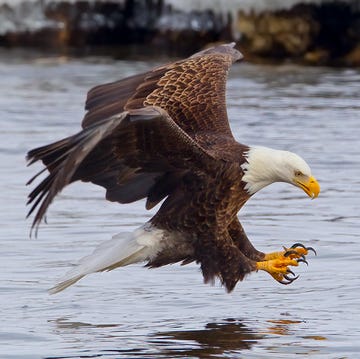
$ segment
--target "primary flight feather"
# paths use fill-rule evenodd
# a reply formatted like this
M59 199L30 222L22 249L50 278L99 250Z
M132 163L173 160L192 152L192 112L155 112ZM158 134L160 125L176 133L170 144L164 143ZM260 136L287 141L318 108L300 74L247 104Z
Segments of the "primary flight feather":
M79 133L51 144L31 150L27 156L30 165L40 159L46 167L30 180L29 185L46 169L50 173L29 193L30 214L35 213L32 227L38 227L53 199L66 185L79 180L96 184L105 188L107 200L126 204L146 197L146 208L150 209L163 200L159 210L149 221L130 235L117 235L97 248L92 254L82 259L51 292L61 291L89 273L108 270L145 260L150 268L177 262L188 263L195 261L200 264L205 282L213 282L217 276L229 292L250 272L264 269L280 283L289 284L296 278L288 266L297 266L311 249L298 243L287 249L266 254L255 249L247 237L236 215L248 199L263 187L275 182L286 182L303 189L312 199L318 196L320 188L307 163L294 153L262 147L253 147L238 143L233 136L228 122L225 96L227 75L231 65L243 57L231 43L204 50L192 56L119 81L98 86L89 91L86 103L86 113Z

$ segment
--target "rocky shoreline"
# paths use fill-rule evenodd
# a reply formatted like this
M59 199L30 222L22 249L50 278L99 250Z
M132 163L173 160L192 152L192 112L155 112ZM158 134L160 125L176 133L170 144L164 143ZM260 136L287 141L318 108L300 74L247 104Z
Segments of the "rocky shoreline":
M240 11L238 19L238 27L243 36L241 43L251 57L266 59L290 59L297 62L316 65L351 66L360 66L360 6L356 7L347 2L336 1L319 4L302 4L296 5L289 10L267 11L260 13L247 13Z
M33 47L66 53L71 52L82 53L133 52L140 52L144 54L167 54L185 56L210 43L225 41L237 41L239 47L250 61L289 61L314 65L347 66L360 66L360 5L358 1L344 0L298 3L287 9L242 9L240 5L233 12L211 8L211 1L206 2L210 8L192 9L181 9L163 0L126 0L122 1L110 0L62 0L41 0L9 2L5 0L0 6L0 47Z

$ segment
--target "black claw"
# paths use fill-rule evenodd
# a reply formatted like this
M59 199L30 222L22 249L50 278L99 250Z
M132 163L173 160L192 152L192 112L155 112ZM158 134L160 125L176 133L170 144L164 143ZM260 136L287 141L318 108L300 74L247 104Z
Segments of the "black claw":
M316 250L312 247L306 247L301 243L297 243L293 244L290 248L295 249L293 248L300 247L307 250L308 251L312 251L316 256L317 254Z
M284 253L284 257L287 257L291 255L291 254L298 255L298 253L294 250L289 250Z
M293 278L290 278L286 275L284 275L284 278L290 282L290 283L294 281L299 278L299 275Z
M308 247L306 248L308 251L312 251L316 256L317 254L316 250L312 247Z
M292 283L294 281L299 278L299 275L293 278L290 278L286 275L284 275L284 277L286 280L287 281L280 280L282 281L277 281L280 283L284 285L288 285Z
M287 274L292 274L295 278L295 273L289 269L287 269Z
M307 263L306 259L301 258L297 259L298 264L299 262L303 262L304 263L308 266L308 261Z
M300 247L304 249L308 249L301 243L297 243L293 244L290 248L295 249L293 248Z
M278 281L280 284L287 285L293 283L291 281L287 282L281 280L280 282L280 280Z

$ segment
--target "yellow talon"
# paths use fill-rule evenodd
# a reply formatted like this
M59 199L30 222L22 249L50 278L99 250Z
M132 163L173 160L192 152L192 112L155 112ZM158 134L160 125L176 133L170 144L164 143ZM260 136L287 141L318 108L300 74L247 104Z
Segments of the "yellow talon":
M294 259L288 258L282 257L284 258L279 258L271 260L261 261L256 263L256 269L259 270L264 270L270 273L280 273L284 274L288 273L288 266L297 266L300 264Z
M313 251L316 255L316 251L311 247L306 247L300 243L296 243L291 247L290 248L282 247L285 249L282 251L273 252L266 254L265 255L264 260L266 261L285 257L293 259L301 258L305 259L305 257L309 252L309 250Z
M286 249L284 246L284 251L281 251L273 252L265 254L264 261L267 261L279 258L283 258L284 256L285 251L286 253Z
M308 264L305 257L310 250L316 254L316 251L311 247L306 247L300 243L296 243L289 248L283 247L283 251L272 252L265 255L262 261L256 262L256 270L264 270L268 272L274 279L280 283L285 284L289 284L298 278L287 266L298 266L300 262ZM292 277L288 276L292 274Z
M256 270L263 270L269 273L274 279L283 284L289 284L298 278L287 266L298 266L299 264L297 260L282 256L282 258L278 258L264 261L260 261L256 263ZM291 279L289 276L290 274L294 276Z

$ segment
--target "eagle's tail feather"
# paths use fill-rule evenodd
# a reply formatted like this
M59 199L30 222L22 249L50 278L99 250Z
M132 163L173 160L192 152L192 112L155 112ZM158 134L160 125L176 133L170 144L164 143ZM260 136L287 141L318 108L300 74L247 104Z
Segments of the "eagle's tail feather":
M92 273L112 270L116 268L143 261L150 260L158 253L163 231L147 225L146 225L127 235L119 234L114 236L109 240L96 247L93 253L80 259L76 267L72 269L53 287L49 291L50 294L54 294L63 290L72 285L88 274Z

